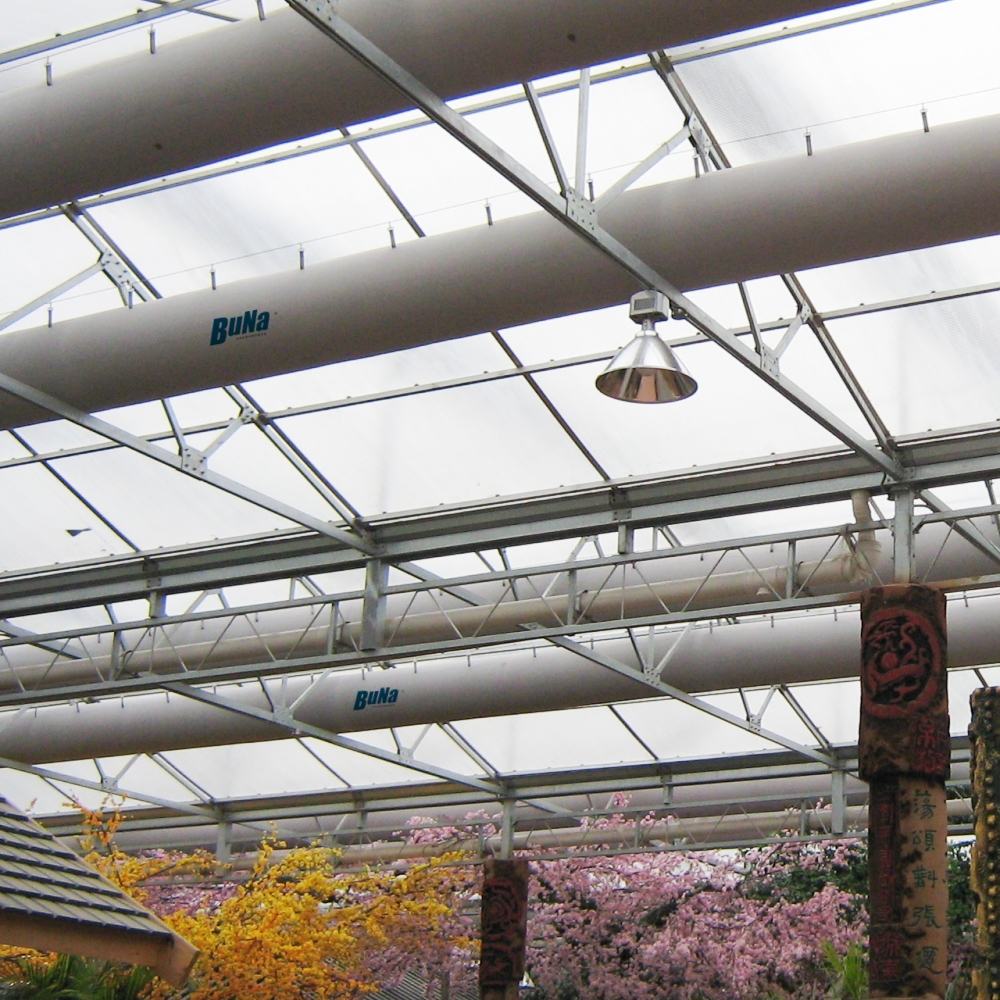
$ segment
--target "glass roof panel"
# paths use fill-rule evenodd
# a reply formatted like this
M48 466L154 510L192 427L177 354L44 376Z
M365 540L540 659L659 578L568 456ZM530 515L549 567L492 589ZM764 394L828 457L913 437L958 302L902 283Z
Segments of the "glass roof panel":
M677 355L699 383L699 391L687 400L663 406L627 406L596 393L593 381L605 366L604 362L538 374L538 382L613 478L709 465L719 462L834 445L838 442L833 437L711 344L678 349Z
M598 482L600 476L525 380L519 377L346 406L345 399L510 369L511 361L489 334L248 383L253 400L270 411L335 402L336 408L280 418L277 425L363 514L398 512ZM993 51L1000 10L992 0L949 0L911 11L679 65L679 73L734 165L804 152L806 129L818 149L919 128L924 107L931 126L1000 111L1000 72ZM379 247L416 238L352 149L344 146L96 207L93 213L164 295L209 288L212 267L222 284L298 268L301 247L306 265ZM119 448L0 471L0 523L4 524L3 568L14 569L128 553L128 540L145 549L291 529L294 523ZM836 440L710 344L677 349L701 385L693 400L667 407L629 407L598 395L593 384L606 359L536 374L536 383L611 477L641 476L838 444ZM998 420L999 296L984 296L827 321L829 329L893 435ZM626 726L606 707L462 721L455 730L499 770L529 771L646 761L650 750L666 759L775 748L773 744L676 702L652 700L617 707ZM534 209L527 200L434 125L371 137L362 122L355 131L365 150L429 234L487 224L486 201L496 219ZM437 780L430 775L307 737L248 745L171 751L164 756L212 796L229 797ZM999 280L1000 237L806 271L801 280L820 311L832 311ZM649 71L593 86L587 170L598 194L680 128L683 118L657 75ZM96 250L65 217L0 230L0 316L44 294L94 262ZM618 350L635 332L623 306L502 331L513 350L526 365ZM245 425L212 456L212 468L320 518L337 516L255 427ZM8 48L135 10L121 0L9 0L13 15L0 22L0 48ZM682 542L847 523L854 516L847 501L681 525ZM803 328L782 360L783 369L854 428L870 434L809 330ZM852 742L857 735L858 683L847 681L794 687L797 701L832 742ZM522 102L474 114L472 120L550 183L553 175L527 108ZM471 776L482 766L437 727L412 726L395 734L420 762ZM205 448L239 408L221 389L178 398L173 405L182 425L214 424L190 442ZM57 80L76 68L147 47L147 27L140 27L53 54ZM118 291L99 273L55 300L54 320L123 306ZM7 769L6 794L45 811L64 809L73 788ZM121 784L149 795L189 801L194 793L144 757L129 765ZM566 165L573 164L578 94L573 88L541 99ZM23 430L28 445L44 451L93 445L101 439L60 420ZM789 320L796 307L778 278L748 283L760 321ZM170 429L163 407L154 402L105 414L133 433L166 435ZM694 299L733 329L748 324L735 286L695 292ZM803 742L815 742L788 702L774 695L763 724ZM515 566L570 557L576 539L514 547L508 559ZM684 144L639 181L647 184L692 174L692 149ZM960 670L950 678L953 732L962 732L975 673ZM156 22L159 42L218 25L213 18L190 13ZM44 57L0 70L0 91L42 80ZM289 593L288 581L225 588L229 600L279 599ZM33 616L34 627L96 620L104 611L96 608ZM439 572L481 572L487 568L469 553L425 562ZM953 505L989 502L979 485L940 491ZM209 11L256 18L254 0L226 0ZM101 778L92 761L50 765L91 782ZM328 587L361 587L362 571L317 576ZM397 740L385 729L355 737L394 754ZM47 302L13 327L46 332ZM590 540L580 557L617 550L614 536ZM707 699L738 716L745 712L738 693ZM27 454L10 434L0 434L0 457ZM664 336L692 339L692 328L674 321L661 325ZM168 610L186 609L205 595L172 594ZM145 601L117 607L120 617L145 616ZM79 799L98 806L104 794L82 788ZM118 758L100 762L106 774L130 764ZM759 710L767 691L748 693L750 708ZM198 608L218 608L223 598L209 595ZM843 625L857 632L853 610Z
M340 786L340 782L307 751L293 739L267 742L170 751L163 754L164 758L215 798L229 798L281 792L291 792Z
M532 772L561 768L649 759L649 754L609 710L602 708L586 708L555 712L545 712L527 716L510 716L460 721L454 727L501 772L513 771Z
M62 562L70 562L126 552L129 548L89 510L40 465L0 470L0 521L3 525L4 544L0 548L0 568L10 570Z
M143 549L262 532L291 526L287 520L208 485L124 449L62 459L54 464L60 473L110 520Z
M312 738L302 739L312 753L346 783L353 787L365 787L373 785L436 782L436 778L421 772ZM363 741L369 734L357 737Z
M734 164L805 153L804 133L810 130L817 150L869 138L922 128L920 109L926 107L933 124L1000 112L1000 71L993 56L992 41L1000 27L1000 9L989 0L955 0L803 35L682 65L682 75Z
M433 398L417 396L285 419L280 424L316 464L363 513L373 514L424 507L595 480L596 474L527 385L511 380L436 393Z

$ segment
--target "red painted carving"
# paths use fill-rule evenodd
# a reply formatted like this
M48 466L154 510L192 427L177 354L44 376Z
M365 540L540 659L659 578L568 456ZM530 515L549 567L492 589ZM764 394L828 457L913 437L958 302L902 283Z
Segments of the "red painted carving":
M948 715L932 715L915 718L912 725L911 748L912 771L934 777L945 777L949 772L951 755L950 738L950 723Z
M490 859L486 865L484 872L481 913L480 987L501 988L520 981L524 973L527 913L528 870L526 861Z
M865 620L862 638L862 665L863 711L880 718L898 718L908 716L929 706L938 695L938 665L941 661L941 652L936 630L923 614L905 607L889 606L874 612Z
M899 855L898 781L894 778L882 778L872 782L870 792L869 819L869 834L870 870L879 874L870 880L869 904L872 924L897 922L900 918L901 903L899 893Z
M891 994L897 991L909 970L909 951L903 930L898 926L883 926L873 925L870 931L870 957L869 968L870 990Z

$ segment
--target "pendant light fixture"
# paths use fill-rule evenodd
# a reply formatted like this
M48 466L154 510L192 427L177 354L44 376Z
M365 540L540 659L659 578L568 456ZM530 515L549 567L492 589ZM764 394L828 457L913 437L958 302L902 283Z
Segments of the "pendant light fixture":
M665 403L687 398L697 390L697 382L686 370L669 346L660 338L655 329L656 322L666 320L669 313L669 302L660 292L645 291L633 295L630 304L630 318L641 324L642 332L618 352L607 368L596 380L596 386L600 392L612 398L634 403Z

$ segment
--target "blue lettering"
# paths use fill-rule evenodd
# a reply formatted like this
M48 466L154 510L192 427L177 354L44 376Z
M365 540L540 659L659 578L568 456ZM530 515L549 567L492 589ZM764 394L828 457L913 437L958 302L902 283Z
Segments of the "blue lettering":
M377 699L377 704L383 704L387 703L388 699L388 695L390 690L387 686L386 688L381 688L378 694Z
M238 335L242 332L242 317L237 316L229 319L228 334L230 337Z
M394 689L389 693L388 702L391 704L396 702L398 698L399 693L398 689Z
M246 333L252 332L255 330L257 318L257 310L245 311L242 322L242 331Z
M218 345L225 342L227 334L227 319L224 317L213 319L210 345Z
M356 711L364 709L366 707L368 695L366 691L357 691L356 698L354 705L354 710Z
M266 331L269 325L269 319L270 315L268 311L263 311L259 313L257 321L256 330L257 332Z

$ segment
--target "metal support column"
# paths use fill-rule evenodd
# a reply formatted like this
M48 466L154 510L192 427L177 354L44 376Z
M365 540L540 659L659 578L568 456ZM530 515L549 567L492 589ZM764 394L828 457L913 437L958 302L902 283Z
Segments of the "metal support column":
M914 493L909 490L900 490L893 493L895 508L893 524L893 552L894 582L902 584L910 583L913 577L914 564Z
M385 641L386 600L385 591L388 581L389 565L375 558L367 562L362 615L362 625L360 647L364 650L372 650L381 648Z

